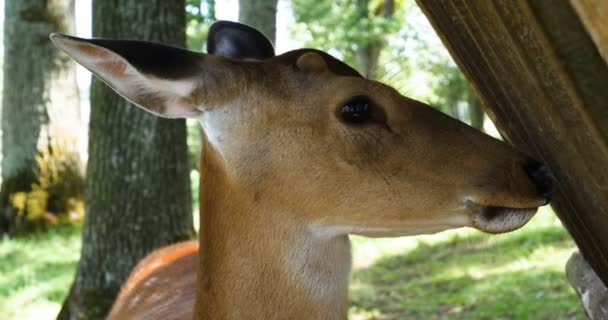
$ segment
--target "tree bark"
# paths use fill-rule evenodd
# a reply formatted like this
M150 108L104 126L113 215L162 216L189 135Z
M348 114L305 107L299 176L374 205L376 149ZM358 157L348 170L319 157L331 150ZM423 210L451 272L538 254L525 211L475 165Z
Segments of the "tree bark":
M90 121L88 174L85 194L86 210L81 257L76 276L69 294L59 315L59 319L103 319L108 312L121 285L137 262L152 250L171 243L193 238L193 232L185 121L163 119L142 111L119 96L99 80L94 79L91 89L91 116ZM153 41L184 47L185 43L185 2L160 0L105 0L93 2L93 36L99 37Z
M55 31L71 33L74 29L74 0L23 0L21 1L5 1L4 44L4 75L2 107L2 184L0 190L0 233L12 233L18 229L24 218L16 214L16 210L10 203L10 195L21 192L31 192L33 184L38 182L39 170L36 155L41 152L52 153L52 147L57 145L59 138L64 140L60 143L66 152L72 152L77 158L78 124L78 96L75 64L53 47L48 37L50 33Z
M276 38L276 22L277 4L278 0L239 0L239 21L254 27L260 31L270 39L273 44L275 44Z

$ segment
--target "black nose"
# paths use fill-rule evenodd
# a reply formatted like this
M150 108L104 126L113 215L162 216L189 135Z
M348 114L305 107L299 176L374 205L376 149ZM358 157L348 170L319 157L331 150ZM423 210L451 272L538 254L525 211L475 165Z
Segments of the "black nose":
M542 197L546 199L546 203L549 202L553 193L555 179L550 169L545 165L535 160L530 160L523 168L534 183L539 193Z

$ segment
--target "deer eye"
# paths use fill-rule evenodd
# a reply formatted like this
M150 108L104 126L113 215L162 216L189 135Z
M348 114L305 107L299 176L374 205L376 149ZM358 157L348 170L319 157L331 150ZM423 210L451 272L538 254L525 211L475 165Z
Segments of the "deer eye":
M362 96L358 96L352 98L346 103L340 107L339 112L340 117L347 123L356 124L362 124L371 121L373 118L373 107L371 101L366 97Z

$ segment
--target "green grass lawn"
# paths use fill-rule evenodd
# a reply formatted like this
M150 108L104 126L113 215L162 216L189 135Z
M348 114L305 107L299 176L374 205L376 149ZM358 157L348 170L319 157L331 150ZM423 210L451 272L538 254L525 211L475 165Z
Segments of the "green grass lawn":
M544 209L523 229L504 235L488 235L472 230L455 230L434 235L411 238L372 240L353 236L355 269L352 277L350 294L351 302L350 314L353 319L530 319L538 320L585 319L574 290L568 285L564 272L565 262L575 249L575 245L551 211Z
M566 281L563 268L568 257L575 247L559 222L549 210L543 210L523 229L509 234L493 236L466 229L425 236L394 239L370 239L353 236L354 266L350 291L351 301L350 314L352 319L574 319L585 319L576 296ZM13 239L0 239L0 320L42 320L54 318L68 289L75 270L80 248L80 226L61 226L46 232Z
M66 225L54 228L49 231L17 238L0 240L0 320L35 320L54 319L69 288L80 253L80 227Z

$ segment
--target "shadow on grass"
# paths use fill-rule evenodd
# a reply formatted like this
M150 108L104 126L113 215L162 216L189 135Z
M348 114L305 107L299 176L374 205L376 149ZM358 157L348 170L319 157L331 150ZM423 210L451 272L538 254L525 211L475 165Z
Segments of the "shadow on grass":
M563 262L557 261L567 256L573 247L572 241L562 228L553 226L517 232L508 235L494 236L480 234L453 237L447 241L432 245L422 243L416 248L402 255L382 258L370 267L355 271L352 276L350 295L351 314L363 314L366 319L569 319L586 319L580 310L578 299L566 280L563 271Z

